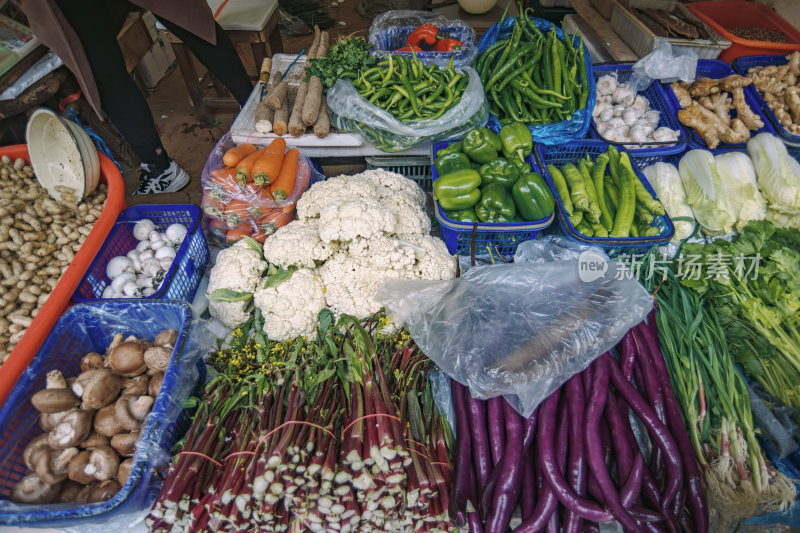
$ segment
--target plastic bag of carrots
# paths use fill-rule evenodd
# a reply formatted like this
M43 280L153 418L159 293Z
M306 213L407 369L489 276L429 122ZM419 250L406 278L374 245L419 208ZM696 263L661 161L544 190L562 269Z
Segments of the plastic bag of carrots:
M220 139L210 155L202 172L203 197L202 207L210 233L230 245L246 235L262 242L278 228L295 219L295 203L311 184L325 177L313 167L311 160L299 154L296 148L286 150L285 139L278 137L266 146L255 146L248 144L235 145L227 134Z

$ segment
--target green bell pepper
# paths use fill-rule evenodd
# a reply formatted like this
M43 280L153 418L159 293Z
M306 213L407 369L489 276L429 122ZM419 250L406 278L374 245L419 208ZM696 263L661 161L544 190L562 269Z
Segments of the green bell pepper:
M481 179L480 175L477 171L470 169L464 169L443 176L437 179L433 183L434 195L444 210L459 210L468 208L474 206L480 198L480 191Z
M511 222L516 214L516 210L513 198L505 188L501 185L495 183L482 187L480 200L475 208L476 213L480 221L485 222Z
M462 153L456 152L452 152L439 157L434 162L435 166L439 175L442 176L464 169L470 169L470 162L468 157Z
M537 221L549 217L553 212L555 203L552 193L541 175L535 172L531 172L522 176L516 181L511 190L512 195L517 209L522 216L527 221Z
M467 133L462 143L462 151L475 162L483 164L489 162L497 157L502 145L499 137L489 129L484 127L480 127L471 130Z
M524 124L518 123L514 123L505 126L501 129L499 135L502 145L502 150L505 157L510 159L515 157L522 161L531 153L533 147L532 136L529 129Z
M445 210L444 213L446 217L454 221L461 222L466 222L471 223L479 221L474 208L470 207L470 208L459 210Z
M462 141L456 141L444 148L437 150L436 155L437 158L440 158L447 154L454 153L460 153L462 150Z
M516 164L502 157L499 157L487 163L482 165L479 170L482 180L482 185L487 185L493 183L498 183L507 189L511 188L520 176L520 169Z

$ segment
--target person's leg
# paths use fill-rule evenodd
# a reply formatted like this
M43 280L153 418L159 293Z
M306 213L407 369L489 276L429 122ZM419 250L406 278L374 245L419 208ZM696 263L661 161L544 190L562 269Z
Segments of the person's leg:
M159 138L152 114L145 98L125 68L125 63L105 1L89 0L56 0L65 17L80 39L99 91L102 107L108 115L112 122L130 144L143 162L161 169L167 168L170 162L167 154Z
M130 144L141 160L143 169L137 194L178 191L189 182L189 176L170 159L160 140L150 109L144 96L126 69L124 58L116 38L118 30L115 23L120 20L119 14L120 2L129 3L124 0L55 0L59 7L81 42L98 88L102 107L116 127Z
M240 105L244 105L252 90L253 85L229 37L216 22L215 24L217 45L213 45L171 22L159 17L160 22L173 34L183 42L206 68L218 78L231 92Z

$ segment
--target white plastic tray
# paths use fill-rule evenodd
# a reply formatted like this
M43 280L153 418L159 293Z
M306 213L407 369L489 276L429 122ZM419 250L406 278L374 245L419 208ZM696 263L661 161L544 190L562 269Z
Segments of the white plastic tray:
M264 134L256 131L254 116L256 107L261 98L261 84L257 84L250 96L231 126L231 135L234 142L243 143L263 144L276 137L274 133ZM359 135L351 133L339 133L332 131L324 138L318 138L309 129L306 134L296 138L289 134L282 135L288 146L303 147L333 148L342 147L360 147L364 142L363 138ZM303 75L307 57L304 55L299 58L286 75L285 79L291 88L299 86ZM283 72L289 66L296 56L294 55L277 53L272 56L272 70L269 78L273 80L279 71Z

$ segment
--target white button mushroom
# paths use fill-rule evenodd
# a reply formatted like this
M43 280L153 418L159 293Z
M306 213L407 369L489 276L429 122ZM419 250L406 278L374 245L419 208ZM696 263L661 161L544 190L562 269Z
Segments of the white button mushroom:
M129 258L122 256L117 256L110 260L106 268L106 273L109 278L113 280L115 279L124 273L133 273L135 269L134 263Z
M126 284L133 282L135 286L136 275L131 272L123 272L112 281L111 286L115 293L122 293L124 288Z
M138 273L141 269L141 260L139 256L139 252L136 249L129 251L126 257L131 260L134 266L134 271Z
M115 293L113 288L110 283L104 289L101 295L102 300L103 299L111 299L115 297Z
M150 245L149 240L141 240L137 245L135 249L139 252L142 252L150 249Z
M167 257L171 258L171 259L175 257L175 250L170 246L165 245L157 249L155 253L155 258L160 260Z
M165 234L168 241L172 243L176 247L181 244L185 237L187 233L187 229L184 225L179 223L176 223L171 225L166 229Z
M173 257L165 257L159 259L160 264L162 268L166 271L170 268L172 263Z
M153 257L146 260L142 262L142 273L147 276L151 278L156 277L163 269L163 268L159 260Z
M163 241L161 232L155 231L151 231L148 237L150 244L151 249L157 249Z
M141 252L140 251L139 257L143 264L147 259L155 257L154 256L154 252L152 249L148 249Z
M142 241L148 238L149 234L155 230L155 224L151 220L147 219L142 219L137 222L134 226L133 231L133 235L137 240Z
M137 285L135 281L130 281L124 285L123 290L123 295L130 297L136 297L141 295L141 289Z

